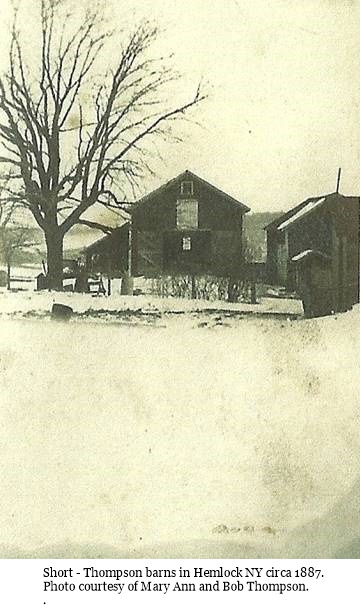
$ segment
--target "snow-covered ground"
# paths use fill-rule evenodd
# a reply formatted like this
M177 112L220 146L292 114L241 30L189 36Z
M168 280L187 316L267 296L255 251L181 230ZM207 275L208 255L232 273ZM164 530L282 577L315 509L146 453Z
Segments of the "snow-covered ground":
M151 289L151 280L145 280L141 278L134 278L134 289L146 293L138 296L120 296L121 279L113 279L111 285L111 296L65 292L61 293L42 291L36 291L36 276L41 272L41 268L37 265L12 268L12 274L13 282L11 291L7 291L5 287L0 287L0 317L7 317L31 315L44 316L49 315L53 302L69 305L74 309L75 319L83 319L101 321L115 321L117 314L119 319L124 320L124 315L132 315L133 323L137 323L145 318L163 318L169 319L168 315L207 314L218 324L220 319L238 318L240 314L248 315L287 316L294 318L302 316L303 312L301 301L294 298L260 297L256 305L245 303L231 303L215 300L208 301L202 299L194 300L182 298L154 296L149 293ZM63 284L71 283L74 287L74 279L66 279ZM26 278L32 281L16 282L17 277L22 279ZM107 290L107 282L105 278L104 285ZM214 316L218 310L219 317Z
M339 316L310 320L288 321L281 313L292 313L288 306L280 312L280 318L240 314L251 305L118 296L93 298L89 295L0 292L0 351L1 433L0 452L1 500L0 514L1 556L79 556L88 557L153 556L233 557L252 556L356 556L359 539L360 398L359 357L360 308ZM76 315L69 323L51 322L44 315L54 302L69 303L79 315L92 308L87 316ZM123 319L128 309L157 317L154 323L139 322L136 330ZM273 313L285 301L266 299L254 307ZM96 311L123 311L110 322L95 320Z
M74 319L93 319L105 321L124 318L124 316L132 316L136 319L147 318L163 319L169 315L181 315L198 314L210 319L218 315L218 319L238 319L239 314L273 315L295 317L302 316L302 306L299 300L289 299L261 298L257 304L253 305L246 303L229 303L225 301L213 301L170 298L163 298L149 295L143 296L121 296L114 287L112 296L101 296L68 292L61 293L42 291L8 291L4 288L0 288L0 317L32 315L49 315L53 303L60 303L71 306L75 314Z

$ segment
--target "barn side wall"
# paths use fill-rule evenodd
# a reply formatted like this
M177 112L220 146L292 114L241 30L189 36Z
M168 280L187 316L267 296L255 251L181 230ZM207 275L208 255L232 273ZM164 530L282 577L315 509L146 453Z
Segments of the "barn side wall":
M167 275L190 274L199 275L209 274L217 276L228 276L241 277L242 264L241 241L241 233L229 231L213 231L207 230L195 231L179 231L173 230L162 233L151 231L138 231L133 237L133 245L137 248L133 265L133 274L151 277L162 274ZM188 236L192 238L192 251L182 251L182 238Z
M332 277L336 310L346 310L359 301L359 198L346 198L332 208L333 227L332 236Z

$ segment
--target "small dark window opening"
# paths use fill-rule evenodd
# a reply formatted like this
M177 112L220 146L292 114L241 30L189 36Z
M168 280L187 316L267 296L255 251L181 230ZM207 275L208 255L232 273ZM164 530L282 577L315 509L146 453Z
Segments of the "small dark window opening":
M181 195L185 195L192 196L194 193L193 181L182 181L180 185L180 191Z

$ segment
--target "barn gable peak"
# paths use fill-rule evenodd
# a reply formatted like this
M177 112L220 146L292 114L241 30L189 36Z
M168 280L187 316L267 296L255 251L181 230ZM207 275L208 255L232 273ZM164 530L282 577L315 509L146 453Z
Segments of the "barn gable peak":
M188 169L168 181L164 184L147 194L134 203L129 210L131 212L132 208L136 208L140 205L150 202L155 199L157 195L178 182L179 184L179 190L183 195L187 194L186 188L181 192L180 186L183 181L184 183L197 182L225 199L225 200L235 204L241 207L244 213L249 212L250 208L243 203L226 193L207 181L203 179ZM188 195L191 196L193 192L189 191Z

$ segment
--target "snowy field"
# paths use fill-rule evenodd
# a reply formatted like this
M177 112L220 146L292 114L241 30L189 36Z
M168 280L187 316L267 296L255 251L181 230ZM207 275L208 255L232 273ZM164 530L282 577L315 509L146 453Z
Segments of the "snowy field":
M359 307L343 315L304 321L298 301L265 299L255 306L137 297L92 297L88 295L7 292L0 291L1 435L0 450L1 496L0 520L1 556L76 557L308 557L359 556L360 448ZM50 321L48 312L53 302L70 303L77 315L68 323Z
M176 317L182 317L184 321L190 319L194 325L207 326L229 325L234 320L238 321L239 316L256 316L294 319L302 317L303 313L301 300L270 297L259 298L256 305L245 303L230 303L223 301L196 300L154 296L148 294L137 296L120 296L121 279L112 279L111 296L68 292L61 293L42 291L36 291L36 277L42 270L37 266L23 266L12 269L13 282L12 289L9 293L5 287L0 287L0 318L28 318L39 317L43 319L50 318L52 303L60 303L71 306L74 312L74 320L80 320L100 322L113 322L137 324L150 324L163 326ZM148 291L150 287L147 279L135 278L133 288ZM33 280L28 282L17 282L16 278ZM74 285L74 279L64 280L64 284L68 283ZM104 279L105 289L107 284Z
M0 318L35 318L50 319L53 302L70 306L74 312L73 321L81 321L100 323L109 322L121 325L150 325L161 327L181 321L186 324L203 327L215 327L238 324L240 318L260 318L264 319L273 318L294 320L303 316L301 301L294 299L261 298L257 304L253 305L246 303L229 303L225 301L213 301L170 298L164 298L153 296L122 296L114 292L110 297L66 292L61 293L41 291L9 291L0 287Z

